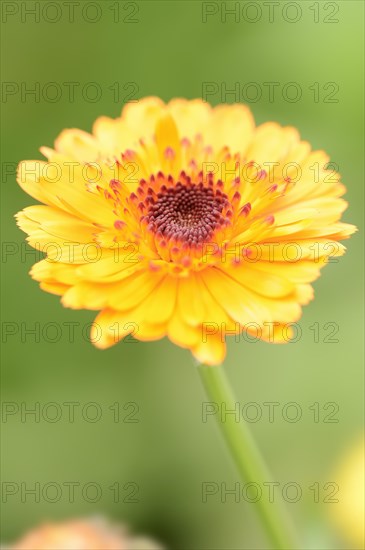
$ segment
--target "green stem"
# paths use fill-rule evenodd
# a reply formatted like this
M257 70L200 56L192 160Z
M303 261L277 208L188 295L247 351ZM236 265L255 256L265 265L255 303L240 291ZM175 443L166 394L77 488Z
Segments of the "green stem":
M239 471L241 477L244 482L259 484L262 489L263 483L273 481L245 422L237 422L234 414L226 414L223 421L221 415L216 415L220 426L229 449ZM293 550L298 547L294 538L292 527L283 507L278 503L269 502L268 498L261 497L255 504L267 534L275 550ZM222 366L212 366L200 365L198 369L204 386L209 399L220 407L223 402L227 411L235 410L236 401Z

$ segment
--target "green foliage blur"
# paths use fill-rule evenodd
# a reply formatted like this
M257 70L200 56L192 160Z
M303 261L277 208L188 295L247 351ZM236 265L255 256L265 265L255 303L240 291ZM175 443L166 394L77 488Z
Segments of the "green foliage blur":
M98 115L118 116L125 101L155 94L165 100L175 97L201 98L204 83L211 83L210 103L235 102L236 95L223 92L239 88L240 99L249 103L258 124L270 120L295 126L314 148L325 149L339 168L350 205L343 219L362 227L363 181L363 2L357 1L317 2L300 2L301 17L294 23L296 9L281 1L270 21L268 6L242 2L201 2L197 1L75 2L73 23L64 2L58 1L62 15L42 0L40 18L22 13L21 3L32 9L36 2L2 2L3 129L2 134L2 319L3 325L2 401L20 409L2 419L2 481L14 482L19 490L2 504L2 542L10 542L44 520L101 514L129 524L138 531L148 533L170 549L268 549L252 503L230 496L222 503L221 483L232 489L239 480L212 415L202 422L202 404L206 399L190 354L165 340L152 343L126 342L100 352L89 343L82 328L93 320L94 312L63 309L57 297L41 291L27 273L39 255L23 243L25 235L15 226L14 213L36 202L17 186L13 168L21 159L40 159L39 146L52 144L61 129L74 127L89 131ZM289 481L299 484L304 494L296 503L285 502L301 536L303 548L344 549L351 545L330 520L333 504L324 504L323 484L332 481L336 462L363 430L363 395L362 360L362 231L346 243L348 254L326 267L315 285L315 300L305 308L300 324L302 336L296 343L280 346L229 339L226 366L240 405L252 419L261 411L263 417L251 422L252 431L281 489ZM60 499L50 485L48 499L22 494L40 482L41 489L50 482L63 489ZM202 483L215 483L220 491L202 502ZM40 342L24 331L37 325L50 331ZM99 500L91 485L86 499L82 497L82 490L90 481L103 489ZM21 416L21 409L40 406L40 420L31 415ZM138 484L137 502L128 502L129 483ZM296 422L287 420L297 409L284 408L296 402L302 415ZM66 482L76 482L74 502L69 502ZM274 422L269 421L267 402L276 402ZM292 100L299 85L301 96L297 102L283 99L283 88ZM322 488L318 504L310 487L316 483ZM70 402L76 403L74 422L69 421ZM135 422L122 421L136 406ZM270 101L268 82L278 83ZM238 9L240 14L224 16L224 9ZM338 422L323 421L332 410ZM38 86L39 97L24 91ZM119 499L110 487L120 483ZM70 322L74 327L74 341L69 341ZM101 419L89 421L102 410ZM120 421L115 421L118 402Z

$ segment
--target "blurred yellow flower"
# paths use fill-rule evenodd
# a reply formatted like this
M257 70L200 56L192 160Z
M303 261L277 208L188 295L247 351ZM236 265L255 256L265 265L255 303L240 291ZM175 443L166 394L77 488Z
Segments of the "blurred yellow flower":
M61 523L51 523L45 524L29 532L9 550L163 550L148 538L132 537L124 528L119 525L110 524L102 519L98 519L76 520L72 520Z
M346 540L354 545L354 548L365 549L365 506L364 502L365 496L365 477L364 473L365 467L364 438L358 442L349 449L338 466L334 476L334 478L339 487L338 498L338 503L330 504L330 510L332 518Z
M225 357L225 334L245 334L274 343L289 341L293 331L289 325L301 317L301 307L312 299L313 291L310 283L316 279L329 257L343 255L344 247L337 241L348 237L356 228L339 221L347 203L340 198L345 191L337 173L327 168L328 156L322 151L312 151L309 143L302 141L296 129L269 122L256 127L250 110L242 105L221 105L215 108L200 100L174 99L166 105L159 98L149 97L126 106L118 119L103 117L96 120L91 134L75 129L64 130L55 142L55 149L40 148L49 161L23 161L18 167L18 182L24 190L43 204L26 208L17 215L18 224L27 234L29 244L48 255L33 267L31 274L44 290L61 295L64 307L100 310L90 337L99 348L107 348L131 333L139 340L155 340L167 336L176 344L189 349L200 362L218 365Z

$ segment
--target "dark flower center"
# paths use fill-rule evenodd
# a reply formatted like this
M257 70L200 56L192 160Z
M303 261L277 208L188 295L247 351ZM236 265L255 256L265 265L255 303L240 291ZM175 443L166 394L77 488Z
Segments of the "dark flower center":
M147 216L149 224L149 228L167 238L175 238L190 243L200 243L210 238L218 226L223 225L225 220L222 214L223 209L228 203L226 195L219 190L204 186L203 183L195 184L191 183L185 184L178 182L175 186L167 188L157 194L157 200L149 208Z

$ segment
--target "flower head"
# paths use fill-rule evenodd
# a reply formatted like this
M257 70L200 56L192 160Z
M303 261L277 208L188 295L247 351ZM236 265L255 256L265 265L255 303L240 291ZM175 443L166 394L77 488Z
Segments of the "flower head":
M87 519L73 520L57 523L46 523L29 532L13 546L8 550L119 550L160 550L162 548L149 539L131 536L124 527L116 524L111 524L102 518L95 518L93 519Z
M54 149L40 148L49 161L25 161L19 164L18 181L24 190L43 204L26 208L17 215L18 224L29 236L27 242L46 253L46 258L33 266L31 274L44 290L61 295L64 307L100 310L91 334L92 341L101 349L110 346L130 333L139 340L155 340L167 335L174 343L191 350L198 360L210 364L220 363L225 356L225 334L244 334L276 343L288 341L292 332L289 325L300 318L302 305L311 300L313 292L310 283L316 279L329 257L342 255L345 247L337 241L348 237L356 228L339 221L347 203L340 198L345 191L338 174L327 167L330 158L322 151L312 151L309 143L300 140L297 130L270 122L256 127L249 109L242 105L221 105L215 108L200 100L172 100L167 105L157 98L150 97L126 106L118 119L102 117L96 120L91 134L76 129L64 130L56 140Z
M365 547L365 533L364 529L365 525L364 515L365 509L365 479L364 468L365 458L364 445L365 443L363 435L348 448L341 459L336 466L332 479L334 479L338 488L338 494L329 507L330 516L334 524L338 530L349 543L351 543L351 547L362 549Z

